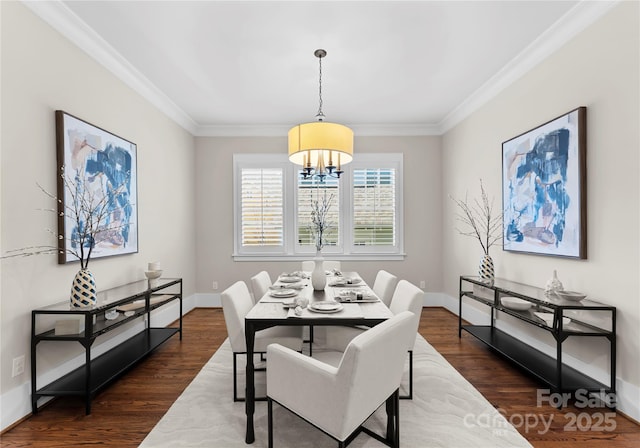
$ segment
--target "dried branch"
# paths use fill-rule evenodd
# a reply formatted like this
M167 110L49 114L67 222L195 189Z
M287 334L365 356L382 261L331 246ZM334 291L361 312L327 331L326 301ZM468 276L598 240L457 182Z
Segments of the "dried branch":
M321 199L311 200L311 220L312 224L309 227L315 238L316 251L320 251L325 246L324 234L335 225L327 219L331 206L334 195L332 192L327 198L327 191L323 189L323 195Z
M470 203L466 194L464 200L460 200L449 196L456 204L461 211L456 216L457 221L463 224L464 229L455 228L461 235L473 237L479 241L485 255L489 255L489 248L500 243L502 239L502 225L503 215L501 212L496 215L494 211L494 199L489 200L488 196L484 187L482 180L480 180L481 196L480 201L476 198Z
M75 228L64 249L54 246L30 246L8 251L1 258L24 257L37 255L66 253L78 258L82 269L87 269L95 245L104 240L115 232L129 224L111 223L112 214L118 215L124 212L124 207L119 204L118 199L122 194L126 194L128 175L119 186L114 187L102 178L102 188L93 190L81 179L77 175L74 180L64 174L64 167L61 174L64 187L71 200L65 201L48 191L37 182L38 188L48 197L56 202L58 208L39 209L70 219L74 224ZM49 233L55 236L56 240L64 240L65 236L49 229L44 229Z

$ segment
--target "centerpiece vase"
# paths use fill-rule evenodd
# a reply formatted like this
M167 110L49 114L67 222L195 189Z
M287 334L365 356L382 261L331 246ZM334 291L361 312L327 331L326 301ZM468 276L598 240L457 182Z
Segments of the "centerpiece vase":
M72 308L87 307L94 306L97 301L97 293L95 281L93 274L86 268L78 271L74 278L71 289L70 299Z
M495 278L494 267L492 258L486 253L483 258L479 267L479 275L482 282L490 285L494 285Z
M324 259L320 251L317 251L316 255L314 258L314 268L311 275L311 282L314 290L320 291L325 289L326 283L326 276L324 268Z

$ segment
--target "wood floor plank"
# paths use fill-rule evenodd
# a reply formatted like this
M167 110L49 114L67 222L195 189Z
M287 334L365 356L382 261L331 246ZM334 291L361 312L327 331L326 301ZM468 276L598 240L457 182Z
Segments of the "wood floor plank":
M174 337L117 381L97 395L93 402L91 416L84 415L84 402L77 398L58 398L33 415L0 436L1 447L67 448L94 445L118 448L137 447L210 358L227 336L222 310L218 308L202 308L194 310L185 316L183 341ZM494 353L467 333L458 339L457 328L457 317L442 308L424 308L420 324L420 333L498 409L503 413L536 448L561 448L577 446L592 447L637 448L640 444L640 426L618 414L612 413L608 428L601 430L595 430L595 421L610 410L605 409L577 409L573 407L558 410L548 405L536 407L536 392L541 386L528 375ZM571 429L572 413L577 418L572 432L564 429ZM542 422L543 417L545 422L551 421L548 432Z

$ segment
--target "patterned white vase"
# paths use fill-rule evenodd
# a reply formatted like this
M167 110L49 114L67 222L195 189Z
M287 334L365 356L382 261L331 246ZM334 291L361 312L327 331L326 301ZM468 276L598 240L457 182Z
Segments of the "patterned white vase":
M321 291L325 289L326 283L326 276L323 263L324 259L320 251L319 250L314 258L314 268L311 275L311 282L314 290Z
M479 275L482 281L487 284L493 285L495 278L493 261L491 257L487 254L483 258L479 267Z
M87 307L95 305L97 301L97 294L95 281L92 273L87 269L81 269L75 276L72 284L70 298L72 308L73 307Z

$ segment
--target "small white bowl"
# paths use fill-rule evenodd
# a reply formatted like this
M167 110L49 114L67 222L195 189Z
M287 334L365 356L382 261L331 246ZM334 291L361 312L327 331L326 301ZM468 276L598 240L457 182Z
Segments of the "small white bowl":
M155 279L159 278L162 274L163 271L161 270L155 270L153 271L145 271L145 276L149 279Z
M515 297L508 296L504 296L500 298L502 305L506 308L514 310L525 310L529 309L532 305L532 303L528 301Z
M573 291L556 291L556 295L561 298L566 300L573 301L580 301L584 299L587 295L585 294Z

